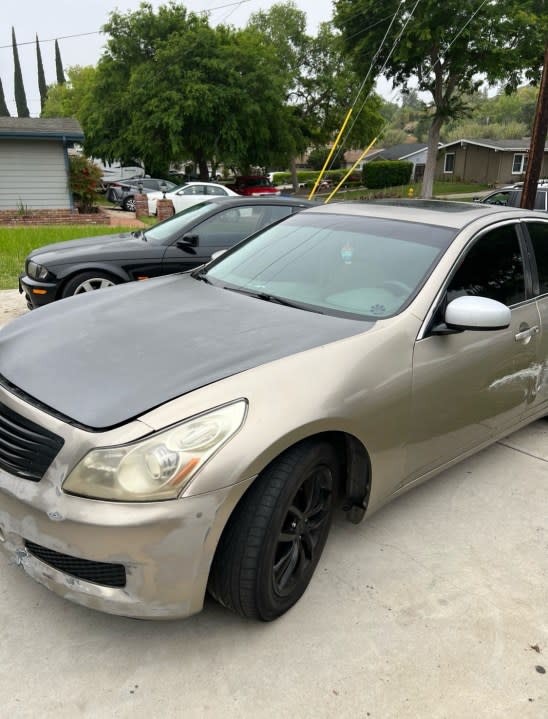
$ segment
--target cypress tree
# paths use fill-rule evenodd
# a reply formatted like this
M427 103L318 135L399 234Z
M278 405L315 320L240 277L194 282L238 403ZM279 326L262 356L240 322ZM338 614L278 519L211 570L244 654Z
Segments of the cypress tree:
M29 117L30 115L27 103L18 53L14 28L12 26L12 43L14 63L14 92L18 117Z
M63 67L59 47L58 42L59 41L55 40L55 53L56 75L58 84L65 84L65 79Z
M2 83L0 78L0 117L10 117L10 115L5 99Z
M43 111L47 97L47 88L40 47L39 44L38 35L36 35L36 46L37 62L38 84L40 95L41 106L41 110Z

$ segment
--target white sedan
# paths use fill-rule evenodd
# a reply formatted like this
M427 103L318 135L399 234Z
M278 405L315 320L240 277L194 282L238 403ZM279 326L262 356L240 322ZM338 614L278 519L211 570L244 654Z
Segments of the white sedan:
M165 198L171 200L173 204L175 212L179 212L214 196L231 196L240 197L237 193L221 184L206 182L189 182L171 191L165 193ZM147 194L149 214L154 216L157 212L156 207L157 200L164 198L164 193L159 191Z

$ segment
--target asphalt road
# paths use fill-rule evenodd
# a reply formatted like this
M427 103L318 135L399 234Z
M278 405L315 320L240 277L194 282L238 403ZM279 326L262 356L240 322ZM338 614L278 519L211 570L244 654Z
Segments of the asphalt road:
M204 612L185 621L145 622L99 614L62 600L34 582L0 553L0 718L66 719L77 717L263 719L315 719L337 717L355 719L547 719L548 715L548 421L537 422L405 495L357 527L338 519L311 585L299 603L280 620L266 625L243 620L208 600Z

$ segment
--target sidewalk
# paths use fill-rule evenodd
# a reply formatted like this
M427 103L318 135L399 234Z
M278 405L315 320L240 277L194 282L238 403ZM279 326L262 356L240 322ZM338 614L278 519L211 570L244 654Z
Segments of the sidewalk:
M102 211L110 217L110 222L111 226L120 226L136 228L145 228L147 225L136 218L135 213L122 210L121 208L117 209L112 209L102 208Z

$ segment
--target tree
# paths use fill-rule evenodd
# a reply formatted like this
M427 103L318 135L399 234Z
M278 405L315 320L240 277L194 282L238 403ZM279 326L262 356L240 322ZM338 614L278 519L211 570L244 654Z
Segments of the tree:
M137 12L112 13L104 30L109 36L105 52L99 62L89 96L80 109L80 117L86 136L86 151L94 156L109 160L139 157L152 174L164 175L171 160L191 159L199 166L202 179L208 178L208 165L228 160L241 165L264 165L277 159L291 140L289 129L289 114L283 104L283 86L272 49L264 46L262 34L249 30L237 30L222 26L211 28L205 17L190 13L181 5L160 6L155 12L148 4L142 4Z
M55 41L55 57L56 75L57 83L61 85L65 83L65 78L61 56L59 47L57 39Z
M94 66L72 66L67 69L67 81L63 84L54 84L49 87L46 101L42 113L42 117L72 117L78 120L83 126L83 117L85 113L82 108L90 99L96 72Z
M448 0L442 4L435 0L423 0L419 3L409 0L393 0L380 4L375 0L335 0L335 23L341 30L346 48L352 53L356 67L363 76L372 63L376 73L381 72L396 85L405 87L411 78L416 78L418 91L429 93L432 98L427 159L423 184L423 196L431 198L440 131L446 120L464 115L467 109L462 97L467 93L472 95L486 78L489 82L504 80L509 90L515 88L531 54L539 55L538 49L532 50L540 41L547 19L542 0L532 0L526 5L536 5L539 14L533 25L534 9L528 8L529 12L518 12L517 0L503 0L478 4L477 0ZM379 38L389 26L390 19L382 19L391 13L395 19L385 41L379 49ZM366 28L361 32L355 32L360 27Z
M315 170L321 170L323 167L330 151L330 147L316 147L308 155L307 166ZM341 163L339 159L338 159L332 164L330 169L338 169Z
M343 51L339 35L334 33L329 23L321 23L316 36L306 35L306 16L292 1L273 4L268 11L260 11L252 15L248 26L260 31L276 51L279 71L285 73L286 102L293 115L292 128L296 152L302 152L310 145L321 146L330 142L341 125L354 99L360 83ZM352 121L352 131L346 138L345 147L362 147L375 137L382 125L382 118L380 114L380 98L372 96L365 104L361 113L355 115ZM342 156L344 150L341 146L334 160Z
M5 99L2 83L0 78L0 117L10 117L10 115Z
M36 44L37 66L38 84L40 95L41 107L41 111L43 112L47 96L47 88L44 71L38 36L36 34Z
M15 33L13 26L12 29L12 44L14 63L14 92L18 117L30 117L23 81L21 68L19 59Z

